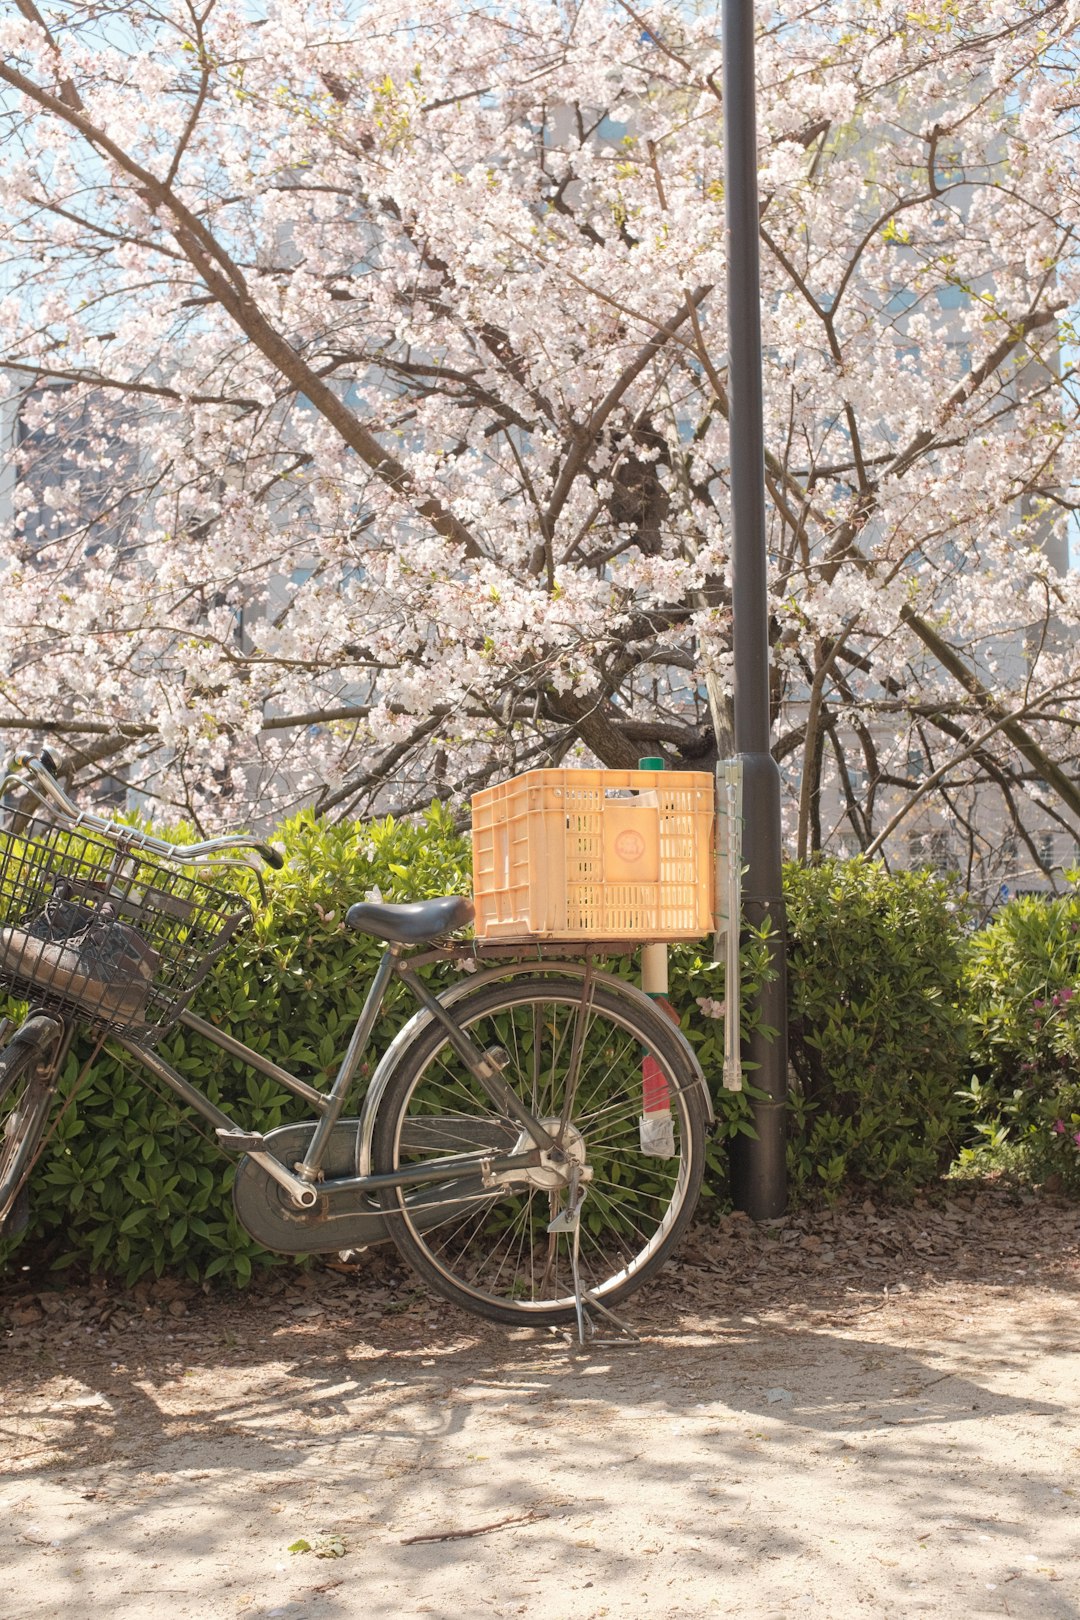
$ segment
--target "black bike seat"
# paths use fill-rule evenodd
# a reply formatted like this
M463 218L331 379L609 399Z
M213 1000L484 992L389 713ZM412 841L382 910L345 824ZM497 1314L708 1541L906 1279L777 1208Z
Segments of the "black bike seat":
M390 943L409 945L423 944L466 925L474 917L474 906L469 898L458 895L405 904L362 902L354 903L346 914L346 923L350 928Z

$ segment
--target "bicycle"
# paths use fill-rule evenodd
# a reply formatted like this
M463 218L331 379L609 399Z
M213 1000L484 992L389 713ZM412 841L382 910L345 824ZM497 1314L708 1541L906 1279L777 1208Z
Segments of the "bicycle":
M336 1075L326 1090L295 1076L192 1011L189 1002L213 963L251 920L251 905L222 878L230 867L285 864L273 847L244 836L178 846L74 806L48 758L23 754L11 760L0 794L28 790L54 819L24 814L16 830L0 831L0 987L30 1002L25 1021L0 1028L0 1234L15 1221L57 1097L63 1062L79 1024L114 1042L143 1070L211 1124L221 1150L238 1156L232 1199L241 1227L263 1247L287 1254L336 1253L390 1240L431 1289L473 1313L508 1325L576 1323L582 1340L594 1309L605 1315L651 1277L672 1253L691 1218L700 1192L712 1106L705 1078L685 1036L639 989L597 967L594 958L621 947L593 943L582 960L552 959L539 944L533 959L449 937L472 920L471 900L453 895L405 905L360 901L348 908L346 926L382 941L383 953ZM154 1047L177 1022L311 1105L316 1118L263 1133L246 1130L164 1060ZM356 1116L345 1111L387 988L395 977L412 993L418 1008L378 1062ZM435 996L416 971L436 959L471 966L475 971Z

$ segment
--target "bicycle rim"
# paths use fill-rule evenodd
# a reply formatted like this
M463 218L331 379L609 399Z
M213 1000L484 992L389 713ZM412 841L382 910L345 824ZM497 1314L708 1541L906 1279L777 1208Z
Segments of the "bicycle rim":
M704 1166L705 1119L697 1086L688 1090L665 1019L598 985L584 1010L581 981L538 980L488 987L454 1007L455 1018L481 1050L506 1054L501 1076L554 1135L562 1122L568 1081L575 1090L564 1146L570 1162L580 1163L585 1188L579 1226L578 1274L584 1290L610 1306L644 1283L672 1252L694 1210ZM376 1170L394 1170L476 1152L476 1170L431 1187L381 1194L391 1233L405 1258L437 1291L473 1312L510 1323L568 1321L575 1315L571 1232L549 1233L550 1223L566 1210L572 1189L543 1167L491 1186L480 1159L527 1149L521 1129L494 1105L436 1027L429 1027L403 1056L380 1107L373 1143ZM644 1153L641 1120L646 1093L652 1118L667 1113L671 1136L663 1152Z
M33 1042L14 1040L0 1054L0 1234L32 1165L35 1152L45 1126L55 1091L55 1082L51 1069L44 1075L38 1073L43 1057L43 1049Z

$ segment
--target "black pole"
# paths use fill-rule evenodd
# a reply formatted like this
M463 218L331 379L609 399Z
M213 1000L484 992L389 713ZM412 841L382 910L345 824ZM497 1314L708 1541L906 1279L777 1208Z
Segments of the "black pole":
M757 1065L746 1078L768 1096L753 1108L758 1140L737 1136L730 1151L734 1205L757 1220L779 1217L787 1206L784 1109L787 1087L787 1008L781 854L780 777L771 749L760 301L759 216L754 56L754 0L723 0L723 118L725 158L731 476L735 745L744 765L744 919L755 928L770 918L777 932L772 954L773 979L759 992L759 1020L779 1032L772 1040L755 1032L744 1045L744 1060Z

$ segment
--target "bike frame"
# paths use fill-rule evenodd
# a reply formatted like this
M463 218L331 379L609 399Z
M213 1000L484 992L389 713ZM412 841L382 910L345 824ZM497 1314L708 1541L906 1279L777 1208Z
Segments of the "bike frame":
M495 1105L522 1127L535 1145L527 1151L510 1154L493 1153L480 1161L485 1176L539 1167L545 1152L558 1159L562 1154L556 1140L502 1078L496 1060L478 1049L447 1010L455 995L437 999L400 958L400 947L391 946L384 952L336 1076L329 1089L322 1092L187 1009L179 1015L180 1023L239 1061L272 1079L316 1109L317 1121L303 1157L291 1170L265 1148L262 1135L248 1132L161 1057L129 1036L113 1034L112 1039L184 1102L215 1127L222 1149L242 1152L287 1191L298 1210L312 1210L318 1202L323 1166L334 1129L342 1118L357 1071L392 978L400 978L420 1004L420 1016L441 1022L453 1047ZM401 1171L377 1174L369 1170L350 1177L333 1177L334 1194L370 1195L385 1187L416 1187L446 1179L456 1172L476 1174L477 1157L457 1155ZM360 1160L370 1166L370 1144L378 1104L385 1089L385 1079L378 1086L371 1084L360 1117ZM457 988L459 993L474 990L478 981L472 978ZM586 974L582 1012L587 1011L587 990L591 978ZM498 969L481 976L483 982L502 973ZM396 1059L401 1047L396 1041L390 1049ZM407 1028L411 1038L418 1022L415 1018ZM379 1069L389 1075L385 1058Z
M403 963L399 946L384 951L335 1079L327 1092L316 1088L187 1009L180 1014L179 1023L242 1063L253 1068L312 1106L318 1118L303 1156L291 1170L263 1146L263 1137L247 1132L154 1051L125 1036L112 1037L125 1051L216 1128L222 1149L242 1152L287 1191L299 1211L315 1209L322 1188L333 1191L336 1205L377 1192L380 1187L419 1187L460 1173L476 1173L477 1156L452 1156L399 1172L375 1173L372 1168L372 1142L378 1109L401 1055L431 1020L440 1022L461 1059L497 1107L522 1127L535 1146L521 1153L494 1153L480 1161L484 1175L538 1167L545 1152L557 1160L561 1151L556 1140L501 1077L497 1063L475 1045L453 1017L453 1006L489 983L537 973L582 980L579 1020L587 1018L594 986L602 984L634 1006L653 1013L653 1004L635 985L597 969L590 955L584 960L555 959L541 954L523 961L515 948L515 958L470 974L436 998L416 975L416 966L436 960L477 963L473 946L441 948ZM408 987L420 1007L383 1054L365 1094L358 1123L356 1175L325 1180L323 1170L334 1129L342 1120L355 1077L390 983L395 977ZM693 1049L674 1025L669 1034L683 1058L673 1091L699 1090L710 1121L715 1119L710 1092ZM615 955L618 945L595 946L598 955Z

